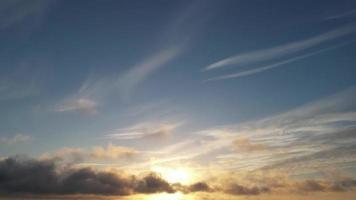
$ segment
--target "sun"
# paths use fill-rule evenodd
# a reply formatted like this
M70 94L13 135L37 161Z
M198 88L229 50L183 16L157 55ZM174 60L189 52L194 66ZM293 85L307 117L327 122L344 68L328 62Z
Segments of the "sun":
M156 166L152 170L162 176L163 179L172 184L177 183L186 184L190 184L193 180L193 174L191 170L187 168L180 167L176 168L172 168Z

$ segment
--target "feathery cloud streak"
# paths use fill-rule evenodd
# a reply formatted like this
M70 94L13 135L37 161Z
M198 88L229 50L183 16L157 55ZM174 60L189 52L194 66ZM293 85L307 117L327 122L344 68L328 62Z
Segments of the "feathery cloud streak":
M122 98L126 100L129 98L131 90L137 85L144 80L150 75L164 66L170 61L178 56L182 52L182 48L178 46L172 46L159 52L148 58L143 60L142 62L132 68L117 81L117 85L121 90Z
M179 126L182 124L180 123L140 123L128 128L118 129L114 134L110 134L106 136L112 139L123 140L137 139L148 138L160 138L165 137L171 135L174 130Z
M20 22L26 20L28 20L28 18L33 18L37 20L38 21L42 18L47 10L54 1L52 0L40 0L28 1L24 0L10 1L6 1L6 0L0 2L0 29L3 29Z
M207 81L210 81L227 79L238 78L246 76L248 76L262 72L276 68L281 67L287 64L299 61L312 56L320 54L324 52L332 50L349 44L356 41L352 41L345 44L338 45L331 47L325 48L314 52L299 56L295 57L282 61L278 62L268 65L249 70L244 71L231 74L224 75L209 79L205 80Z
M237 54L237 55L226 58L211 64L204 68L205 71L219 68L232 65L239 65L255 63L263 61L267 61L294 53L296 53L321 44L331 40L339 38L353 33L356 31L355 24L349 24L349 25L327 32L307 39L286 44L270 48L258 50L241 54Z

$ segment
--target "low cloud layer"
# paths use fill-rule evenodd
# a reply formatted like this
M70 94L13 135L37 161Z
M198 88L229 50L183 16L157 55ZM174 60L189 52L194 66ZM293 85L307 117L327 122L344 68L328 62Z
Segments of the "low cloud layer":
M16 158L7 158L0 161L0 193L7 194L85 194L108 195L128 195L138 193L174 192L174 190L169 183L168 183L159 176L155 174L149 174L143 177L122 175L112 172L98 171L88 168L74 169L76 168L57 169L55 161L49 160L45 160L27 159L15 157Z
M197 182L190 185L170 184L158 174L154 173L149 173L143 176L129 175L123 172L101 171L90 168L74 168L72 167L60 168L54 160L42 159L32 159L20 157L9 157L0 161L0 194L5 195L22 195L26 194L39 195L70 195L74 194L95 195L125 195L142 194L161 193L159 192L173 193L179 191L186 193L199 192L220 192L233 195L261 195L259 194L274 192L282 188L286 191L292 191L304 193L309 192L341 192L348 191L356 186L356 180L349 178L345 178L333 180L307 180L298 182L289 180L287 181L277 181L278 177L271 178L267 178L263 181L259 181L255 183L248 183L237 179L231 178L226 182L220 180L216 181Z

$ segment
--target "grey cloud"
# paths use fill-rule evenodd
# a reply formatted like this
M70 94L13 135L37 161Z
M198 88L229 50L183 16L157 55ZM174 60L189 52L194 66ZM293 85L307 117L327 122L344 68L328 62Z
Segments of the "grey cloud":
M269 192L271 190L267 187L263 187L251 186L252 187L245 186L235 183L227 186L224 190L224 192L231 194L238 195L257 195L263 193Z
M118 195L147 194L164 192L171 193L178 191L186 193L199 192L205 192L209 193L216 192L220 192L235 195L258 195L284 189L288 191L307 192L319 192L323 191L332 192L343 192L348 191L356 187L356 180L351 178L341 178L333 180L307 180L298 182L290 180L279 182L278 177L256 180L251 177L250 183L240 182L233 177L229 177L229 182L209 181L196 182L190 185L171 184L166 181L157 174L151 173L144 176L128 175L122 172L101 171L88 168L73 168L69 167L63 168L59 168L55 160L33 159L22 157L10 157L0 160L0 195L4 196L19 195L37 195L41 196L52 195Z
M0 193L5 194L85 194L108 195L127 195L137 193L174 192L173 188L159 176L155 174L150 174L142 178L135 176L121 176L112 172L98 171L88 168L79 168L81 169L72 168L58 169L55 162L52 160L40 160L16 157L13 157L0 160Z
M149 174L149 175L138 181L138 183L135 189L136 189L137 192L142 193L149 193L166 192L171 193L175 192L175 191L172 186L160 177L157 175L153 173Z
M197 183L190 185L188 189L189 189L190 192L209 192L213 190L207 183L203 182L197 182Z
M295 188L300 192L319 192L323 191L334 192L342 192L347 191L351 189L356 186L356 180L348 178L344 178L344 179L332 181L318 180L306 180L295 184Z

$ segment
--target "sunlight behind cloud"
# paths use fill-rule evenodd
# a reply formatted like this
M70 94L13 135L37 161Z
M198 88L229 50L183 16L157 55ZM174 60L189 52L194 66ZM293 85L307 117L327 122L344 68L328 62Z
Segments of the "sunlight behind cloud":
M168 182L173 184L175 183L188 184L193 182L193 173L190 169L186 168L172 168L156 166L152 168L152 172L153 171L161 175L163 179L164 179Z

